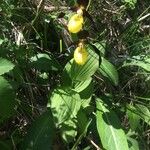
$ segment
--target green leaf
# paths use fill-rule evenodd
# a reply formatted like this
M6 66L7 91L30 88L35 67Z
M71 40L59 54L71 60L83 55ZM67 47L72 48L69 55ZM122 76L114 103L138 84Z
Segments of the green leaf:
M96 47L101 53L101 55L102 53L104 57L105 53L105 48L106 42L104 41L100 42L96 42L92 45L96 46Z
M1 75L8 72L14 68L14 64L9 61L9 60L2 58L0 58L0 75Z
M78 138L75 142L72 148L70 149L73 150L77 149L77 148L79 144L80 144L83 137L85 137L87 132L88 128L92 121L92 119L90 119L87 123L86 121L86 125L84 127L83 131L81 132L79 137ZM83 123L83 118L82 121Z
M77 81L74 86L74 90L77 92L81 92L82 91L88 87L92 80L91 76L90 78L86 79L88 80L82 81Z
M4 40L0 38L0 45L2 45L4 41Z
M134 139L130 137L127 137L129 148L129 150L139 150L139 146L137 140Z
M52 94L52 95L49 100L49 104L47 105L50 105L52 112L53 115L55 120L56 125L59 125L65 121L70 119L71 118L77 117L76 116L78 111L79 111L81 104L81 102L79 94L72 90L68 88L64 89L65 88L58 88L60 89L55 89Z
M2 141L0 141L0 148L3 150L10 150L11 149L9 145L6 143Z
M137 0L124 0L125 3L132 9L134 9L137 2Z
M102 57L102 61L99 70L98 68L98 73L100 73L111 81L114 85L118 85L118 79L119 81L118 77L118 73L114 65L109 62L109 61Z
M93 50L93 48L89 45L87 45L87 49L88 53L89 53L87 62L83 65L80 65L76 64L76 62L72 59L70 62L69 61L65 67L65 71L67 71L67 72L72 80L72 81L76 82L77 81L84 81L89 78L95 73L98 68L99 65L98 56Z
M60 67L59 63L54 59L55 58L46 54L38 53L40 54L38 54L30 59L31 61L31 66L32 66L39 70L44 71L49 71L54 70L52 71L57 71L61 68Z
M84 109L80 109L80 110L77 115L78 124L77 122L79 133L82 134L83 133L86 127L86 126L89 121L86 115L86 111L85 113ZM84 120L84 121L83 122L83 120Z
M82 102L78 93L74 91L69 88L59 88L54 90L51 97L50 96L49 104L52 111L52 112L56 126L56 127L60 128L61 134L64 140L68 143L72 141L75 137L77 135L76 122L77 114L80 108Z
M150 72L150 57L144 56L146 55L142 56L138 55L140 56L134 56L130 59L124 62L123 66L121 67L132 66L137 66L142 68L149 72Z
M128 108L131 108L127 110L127 114L129 119L129 123L132 130L136 130L139 125L140 121L140 119L139 115L136 114L132 111L133 107L132 105L129 105Z
M128 106L127 106L129 110L136 114L137 115L144 121L149 125L150 125L150 113L149 109L145 106L140 104L136 104L136 105L131 107L130 105Z
M107 105L105 105L101 99L97 99L96 104L97 109L96 114L96 121L98 133L100 137L103 147L107 150L129 150L127 142L127 139L125 134L121 127L121 124L118 118L115 113L116 112L110 111L108 110Z
M65 68L62 74L62 76L61 85L65 87L69 87L70 86L71 88L72 84L72 81L67 71L66 70Z
M150 113L149 109L145 106L140 104L137 104L135 105L136 111L141 118L142 119L149 125L150 125Z
M52 143L54 130L54 126L51 112L49 111L48 111L43 114L36 120L33 123L30 128L21 146L21 149L24 150L52 150Z
M90 102L93 94L94 86L93 82L91 82L84 90L79 93L80 95L80 96L82 103L82 107L84 108L90 106Z
M70 119L64 122L63 123L61 129L60 128L62 137L63 138L65 142L70 143L72 140L73 142L73 140L77 134L76 119L74 118L72 119Z
M66 0L67 4L70 6L74 6L76 4L76 0Z
M0 122L3 121L8 118L14 114L15 110L14 108L16 103L15 98L15 94L13 90L11 85L9 84L7 80L5 80L1 75L0 77Z

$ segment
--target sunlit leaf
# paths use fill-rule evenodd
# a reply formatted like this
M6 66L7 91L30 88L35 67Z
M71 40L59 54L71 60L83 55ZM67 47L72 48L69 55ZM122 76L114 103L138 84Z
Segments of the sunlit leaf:
M80 92L82 91L91 83L92 79L91 77L89 78L85 81L79 81L75 83L74 88L75 91Z
M78 110L79 111L81 104L81 102L79 94L74 91L72 91L72 90L68 88L64 89L65 88L58 88L60 89L55 89L52 94L49 100L49 104L47 105L50 105L52 112L53 115L55 120L55 123L58 125L71 118L74 118L77 114Z
M133 106L131 105L128 106L130 109L127 110L127 114L129 119L130 126L132 130L136 130L139 125L140 121L140 119L139 115L138 115L133 111L132 110Z
M118 79L119 81L118 77L118 73L114 65L109 62L109 61L102 57L102 61L99 70L98 68L98 73L100 73L113 83L114 85L118 85Z
M129 111L133 111L131 112L134 113L137 115L144 121L149 125L150 125L150 113L149 109L145 106L140 104L135 104L137 105L130 107L132 106L128 106Z
M150 110L145 106L140 104L136 104L135 107L138 114L149 126L150 124Z
M137 140L134 139L130 137L127 137L129 148L129 150L139 150L139 146Z
M119 120L114 111L110 111L108 108L108 107L101 99L97 99L96 104L97 111L96 112L96 120L97 128L103 147L107 150L129 150L127 142L126 136L122 128L121 129L121 124Z
M74 118L72 119L70 119L64 122L63 122L62 126L60 130L61 130L61 134L63 138L63 140L64 140L68 143L72 141L75 137L77 134L76 119Z
M14 68L14 64L8 60L3 58L0 58L0 75L1 75L8 72Z

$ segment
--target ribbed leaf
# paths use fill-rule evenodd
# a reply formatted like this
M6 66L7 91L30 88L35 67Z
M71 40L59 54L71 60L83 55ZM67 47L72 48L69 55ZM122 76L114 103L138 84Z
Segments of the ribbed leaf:
M14 108L16 103L15 100L15 94L11 86L8 82L9 81L5 80L1 75L0 78L0 122L4 120L5 119L9 118L10 116L14 114L15 109Z
M87 89L87 86L91 83L92 79L91 77L89 78L85 81L79 81L75 83L74 89L76 92L80 92L84 90L86 87Z
M21 146L21 149L24 150L52 150L52 146L53 134L54 130L53 125L52 115L51 115L50 111L47 111L36 120L35 121L31 126L31 127L28 132L28 133L23 142Z
M94 52L92 47L89 45L87 45L87 49L88 53L89 53L87 62L83 65L80 65L76 64L76 63L73 59L66 65L65 69L68 73L70 77L73 81L84 81L88 78L92 76L98 68L99 62L98 58L100 57Z
M1 75L8 72L14 68L14 64L9 61L9 60L2 58L0 58L0 75Z
M96 105L97 109L96 116L97 129L103 146L106 150L129 150L125 133L124 132L121 127L120 122L115 113L116 112L110 111L109 111L107 107L103 102L101 99L97 99Z
M100 73L107 78L109 79L107 80L110 80L114 85L118 85L118 73L114 65L109 62L109 61L104 58L102 58L102 60L99 70L98 68L98 73Z
M96 47L104 57L105 53L105 48L106 42L104 41L100 42L97 42L93 44L95 47L96 45Z

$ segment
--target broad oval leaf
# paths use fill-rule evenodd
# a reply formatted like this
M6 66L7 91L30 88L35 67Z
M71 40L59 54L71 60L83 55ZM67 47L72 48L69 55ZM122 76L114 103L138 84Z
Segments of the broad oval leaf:
M64 89L66 88L58 88L60 89L55 89L52 94L52 95L49 100L49 104L52 111L52 113L54 117L56 125L59 125L65 121L70 119L71 118L77 117L76 116L78 111L79 111L81 104L81 102L80 97L78 93L68 88Z
M111 81L114 85L118 85L118 79L119 81L118 77L118 73L114 65L112 64L107 60L103 57L102 56L102 60L99 70L98 68L98 73L100 73Z
M97 111L96 112L96 121L98 133L100 137L103 147L107 150L129 150L126 136L124 132L121 127L121 124L114 111L109 111L107 107L101 99L97 99L96 104Z
M8 72L14 68L14 64L8 60L3 58L0 58L0 75L1 75Z
M14 108L16 103L15 98L15 94L11 86L6 79L4 79L1 75L0 77L0 122L3 121L8 118L14 114L15 110Z
M54 70L52 71L57 71L61 68L59 62L58 64L57 60L55 60L53 56L49 56L48 54L40 53L30 59L31 63L31 67L32 66L41 71L49 71Z
M94 51L92 47L93 46L88 45L86 46L87 48L88 53L89 53L87 62L83 65L80 65L76 64L74 60L73 59L69 62L67 64L65 67L65 71L69 74L70 78L74 81L84 81L90 77L95 73L98 68L99 64L99 60L98 56L99 57Z
M52 143L54 130L54 126L51 112L49 111L48 111L43 114L34 122L33 123L30 128L26 136L21 145L21 149L24 150L52 150Z

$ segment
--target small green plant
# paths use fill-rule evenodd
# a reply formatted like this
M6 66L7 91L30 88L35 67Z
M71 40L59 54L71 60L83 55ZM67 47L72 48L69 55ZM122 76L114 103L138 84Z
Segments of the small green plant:
M137 2L137 0L124 0L124 2L129 8L134 9Z
M150 45L149 26L149 1L134 1L128 0L120 1L72 0L59 1L49 0L22 1L18 0L2 0L0 7L0 111L0 149L7 150L58 150L90 150L94 149L117 150L149 150L150 144L149 128L150 124L150 75L150 53L149 49Z

